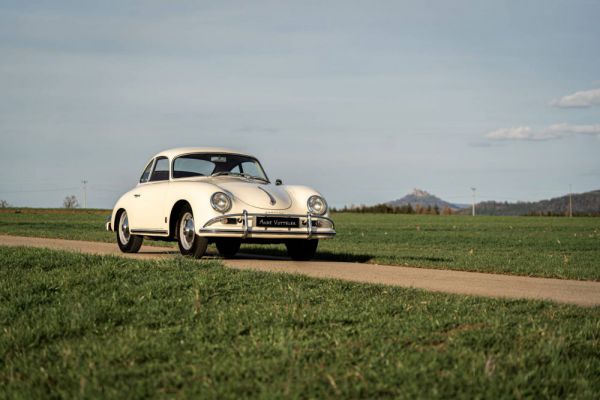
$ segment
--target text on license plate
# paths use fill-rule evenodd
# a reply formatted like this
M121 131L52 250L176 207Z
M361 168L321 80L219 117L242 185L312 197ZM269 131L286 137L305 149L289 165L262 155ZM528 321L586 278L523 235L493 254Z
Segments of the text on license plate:
M267 227L288 228L299 228L299 218L277 217L267 217L257 216L256 219L256 225L259 227Z

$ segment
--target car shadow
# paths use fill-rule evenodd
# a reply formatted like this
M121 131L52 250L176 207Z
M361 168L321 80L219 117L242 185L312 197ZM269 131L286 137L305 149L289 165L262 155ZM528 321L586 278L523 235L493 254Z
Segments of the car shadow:
M235 259L272 260L289 261L290 259L286 250L275 248L264 248L254 247L244 248L243 246L239 253L234 257ZM376 257L370 254L339 253L327 251L318 251L312 260L317 261L346 262L363 263L367 263ZM165 247L159 250L155 247L149 250L142 247L138 254L157 255L176 255L180 254L179 250L175 247ZM215 248L212 245L207 251L204 258L213 259L222 259Z
M277 248L268 248L251 247L247 248L242 248L234 258L240 260L244 259L259 260L270 260L289 261L290 259L286 250ZM312 261L348 262L355 263L368 263L375 259L375 255L369 254L339 253L327 251L318 251ZM419 262L434 263L444 263L453 262L454 259L446 257L420 256L415 256L405 255L400 258L407 261L412 261L418 264ZM179 249L166 247L162 250L151 249L145 252L143 246L139 254L172 255L176 255L180 254ZM222 259L215 248L209 248L205 257L211 259Z
M242 248L240 252L235 257L235 259L253 259L276 260L290 260L286 250L274 249ZM374 255L365 254L337 253L326 251L317 251L317 253L312 260L317 261L348 262L366 263L373 259Z

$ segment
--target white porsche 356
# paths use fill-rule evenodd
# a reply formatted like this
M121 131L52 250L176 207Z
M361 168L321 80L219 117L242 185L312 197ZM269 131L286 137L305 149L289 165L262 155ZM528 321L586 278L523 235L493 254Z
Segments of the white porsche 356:
M110 221L106 223L107 230L115 232L118 245L122 252L134 253L139 250L145 237L154 240L177 241L182 254L199 258L204 255L208 244L214 242L222 257L232 257L238 252L241 243L285 243L290 257L296 260L308 260L315 255L319 239L335 237L334 223L329 217L326 200L316 191L308 187L285 185L279 180L272 184L258 160L253 156L222 148L179 148L164 151L154 156L146 166L137 185L118 200L113 210Z

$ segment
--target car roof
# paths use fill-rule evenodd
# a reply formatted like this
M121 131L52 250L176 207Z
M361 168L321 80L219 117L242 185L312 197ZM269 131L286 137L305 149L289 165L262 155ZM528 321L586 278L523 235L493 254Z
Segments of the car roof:
M165 150L160 152L156 154L153 158L161 156L164 156L170 159L172 159L180 155L194 153L216 153L233 154L237 154L251 157L256 158L249 154L245 153L235 150L226 148L216 147L181 147L179 148L174 148Z

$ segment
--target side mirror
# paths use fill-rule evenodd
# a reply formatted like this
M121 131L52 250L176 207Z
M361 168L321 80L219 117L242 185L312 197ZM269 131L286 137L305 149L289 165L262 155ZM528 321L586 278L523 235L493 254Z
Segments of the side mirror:
M284 182L280 179L276 179L275 184L278 185L282 185L283 183Z

